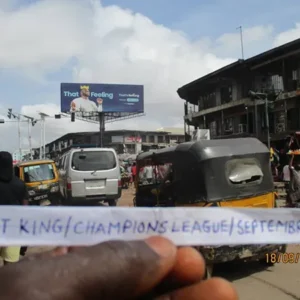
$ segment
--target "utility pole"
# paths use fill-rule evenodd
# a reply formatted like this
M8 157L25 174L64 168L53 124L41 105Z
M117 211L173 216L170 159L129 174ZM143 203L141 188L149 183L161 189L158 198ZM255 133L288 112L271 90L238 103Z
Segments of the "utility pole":
M239 29L240 33L241 48L242 59L244 59L244 52L243 37L243 33L242 26L240 26L235 29Z
M266 125L267 137L267 141L268 147L270 150L270 137L269 122L269 117L268 102L268 98L266 94L265 101L265 113Z
M28 121L28 140L30 155L30 159L32 159L32 150L31 135L31 126L29 118Z
M13 119L17 119L18 127L18 140L19 156L20 161L22 158L21 140L21 136L20 119L20 115L18 114L14 114L12 111L12 109L8 109L7 117L10 119L15 118Z
M33 159L32 152L32 142L31 131L31 127L33 127L37 122L38 121L33 118L25 115L20 115L26 118L27 119L28 127L28 140L30 155L30 159Z
M18 141L19 149L19 154L20 160L22 160L22 156L21 141L21 135L20 120L20 116L17 116L18 126L18 139L19 143Z
M40 112L39 114L41 117L41 137L40 154L40 159L45 159L46 157L45 149L46 139L45 121L45 118L50 116L48 115Z

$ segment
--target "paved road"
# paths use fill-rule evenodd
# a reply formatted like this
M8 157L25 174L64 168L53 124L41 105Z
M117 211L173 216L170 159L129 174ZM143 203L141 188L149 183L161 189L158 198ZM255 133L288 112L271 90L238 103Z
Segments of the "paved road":
M291 300L293 299L300 300L300 259L298 263L286 264L281 263L274 266L266 268L258 263L240 263L235 265L229 264L219 266L215 272L214 276L220 276L232 281L237 290L241 300ZM300 246L289 246L287 251L289 252L300 253Z
M214 276L220 276L225 278L232 282L236 288L239 294L241 300L300 300L300 258L298 263L290 264L286 264L280 263L273 267L269 267L267 268L258 263L223 264L216 268ZM124 206L132 206L133 190L124 190L122 198L119 205ZM300 245L293 245L288 248L288 252L300 253ZM39 252L44 251L48 248L43 247L43 248L36 247L30 249L30 252Z
M223 264L216 268L214 276L220 276L232 281L239 294L241 300L300 300L300 256L299 258L299 262L292 264L285 264L281 263L267 268L258 263ZM125 190L119 205L126 206L132 206L133 190ZM300 253L300 245L293 245L288 248L287 252Z

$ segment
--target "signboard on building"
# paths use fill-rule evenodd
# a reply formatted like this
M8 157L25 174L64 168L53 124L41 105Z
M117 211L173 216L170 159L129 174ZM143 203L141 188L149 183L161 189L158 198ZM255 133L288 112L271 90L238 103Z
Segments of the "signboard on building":
M111 138L111 142L114 143L123 143L123 136L112 136Z
M134 136L128 136L124 138L124 142L127 143L140 143L142 142L142 138L137 136L138 137Z
M210 130L208 129L197 129L192 132L192 141L205 140L210 140Z
M144 113L144 87L141 85L105 84L74 83L73 83L61 83L61 111L65 113L74 112L117 112L140 113Z

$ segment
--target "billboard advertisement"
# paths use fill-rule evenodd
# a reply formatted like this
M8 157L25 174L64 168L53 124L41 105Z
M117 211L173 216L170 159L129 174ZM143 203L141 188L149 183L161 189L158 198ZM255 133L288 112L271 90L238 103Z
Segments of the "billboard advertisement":
M61 110L63 113L78 112L86 113L99 112L116 112L139 113L144 113L144 87L141 85L105 84L74 83L61 83Z

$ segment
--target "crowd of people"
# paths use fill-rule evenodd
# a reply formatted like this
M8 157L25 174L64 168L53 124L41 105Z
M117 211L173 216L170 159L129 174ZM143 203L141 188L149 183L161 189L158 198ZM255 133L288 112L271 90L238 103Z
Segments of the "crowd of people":
M130 183L136 182L135 181L137 175L141 183L149 184L157 182L161 182L166 176L169 171L171 166L167 164L164 165L154 166L150 164L140 168L138 175L137 173L137 169L136 162L132 162L127 164L121 163L121 174L127 173L126 174L130 179Z

